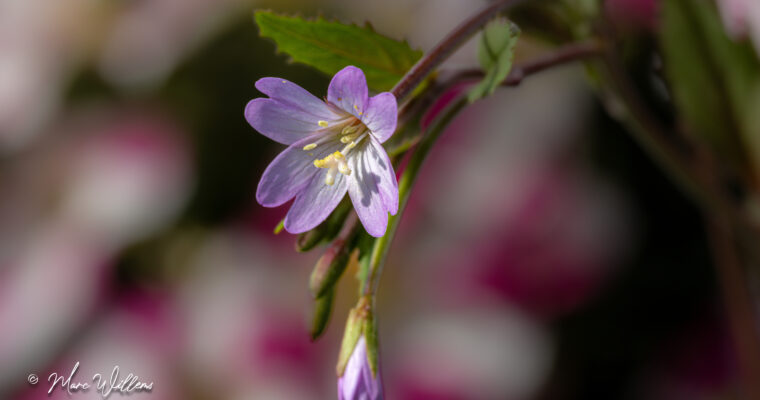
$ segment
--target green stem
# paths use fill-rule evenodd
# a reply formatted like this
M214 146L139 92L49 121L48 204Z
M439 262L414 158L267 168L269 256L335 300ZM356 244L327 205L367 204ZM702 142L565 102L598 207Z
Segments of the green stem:
M390 216L386 233L383 237L376 239L369 261L369 277L364 288L364 294L375 294L379 282L378 278L382 272L390 245L393 239L406 206L413 186L423 163L434 143L452 120L468 104L465 97L455 102L431 128L427 134L422 138L411 157L399 181L399 208L396 215Z

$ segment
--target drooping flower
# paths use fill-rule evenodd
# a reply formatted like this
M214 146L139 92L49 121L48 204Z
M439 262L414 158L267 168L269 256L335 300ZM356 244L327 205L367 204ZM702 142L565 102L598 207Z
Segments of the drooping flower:
M382 383L379 371L374 376L371 369L367 353L366 341L363 335L359 339L356 344L342 376L338 378L338 400L378 400L383 399Z
M337 73L330 82L326 101L322 101L294 83L278 78L262 78L256 82L256 88L270 97L254 99L247 104L245 114L247 121L262 134L289 147L277 156L266 169L258 186L256 196L258 202L265 207L277 207L296 197L284 221L285 230L292 233L301 233L314 228L329 215L348 192L360 220L369 234L380 238L386 231L389 211L394 216L398 208L398 184L389 158L381 144L394 133L397 121L397 103L393 94L386 92L369 97L365 76L359 68L348 66Z

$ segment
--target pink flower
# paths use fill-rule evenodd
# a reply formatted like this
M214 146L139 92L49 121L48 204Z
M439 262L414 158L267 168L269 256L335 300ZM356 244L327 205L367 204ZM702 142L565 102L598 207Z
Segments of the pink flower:
M257 202L266 207L277 207L296 197L285 219L284 226L289 233L302 233L315 227L331 213L347 192L362 223L369 234L378 237L383 236L387 227L388 213L395 215L398 208L398 184L388 156L381 144L394 133L397 121L397 104L394 96L388 91L369 98L365 76L359 68L348 66L337 73L330 83L326 101L322 101L297 85L278 78L263 78L256 82L256 88L270 97L251 100L245 108L245 118L260 133L289 147L277 156L264 172L256 193Z

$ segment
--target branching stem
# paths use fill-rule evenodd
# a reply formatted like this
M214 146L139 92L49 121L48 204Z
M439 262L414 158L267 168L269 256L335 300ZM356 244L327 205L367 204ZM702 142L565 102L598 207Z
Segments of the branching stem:
M457 49L479 30L483 26L499 13L520 3L526 0L501 0L495 2L464 22L450 33L437 45L414 65L400 81L395 86L391 91L400 103L408 95L430 74Z

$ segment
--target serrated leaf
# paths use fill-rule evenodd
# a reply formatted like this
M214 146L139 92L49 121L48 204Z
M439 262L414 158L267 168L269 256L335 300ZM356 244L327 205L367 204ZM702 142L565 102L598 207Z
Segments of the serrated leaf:
M469 91L468 100L472 102L492 94L501 83L507 78L512 66L515 46L520 32L516 25L504 19L496 19L488 24L484 28L478 48L478 59L485 73L484 79Z
M255 11L255 20L259 27L261 36L273 39L276 43L279 50L290 55L293 61L309 65L331 76L347 65L353 65L364 70L369 87L377 91L386 91L392 88L416 62L422 55L421 51L412 49L407 43L391 39L376 32L370 26L362 27L329 21L320 17L313 20L307 20L303 18L279 15L269 11Z

